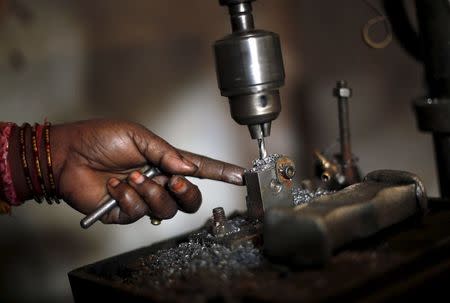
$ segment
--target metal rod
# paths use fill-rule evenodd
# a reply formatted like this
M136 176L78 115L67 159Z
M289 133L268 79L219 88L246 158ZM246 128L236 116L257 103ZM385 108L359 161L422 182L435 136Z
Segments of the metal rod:
M351 148L350 126L349 119L349 111L348 100L352 93L350 88L348 86L346 81L342 80L337 82L337 85L335 89L335 95L338 100L339 132L340 130L340 142L343 172L347 182L349 184L353 183L355 177L353 167L353 158Z
M118 202L114 199L108 196L110 198L94 211L81 220L80 224L83 229L87 229L97 221L104 215L110 211L115 207L118 206ZM152 167L148 167L141 173L145 176L150 179L156 176L161 174L158 168ZM154 225L160 225L160 220L151 217L151 223Z
M258 142L259 154L260 159L263 159L267 157L267 151L265 145L264 137L260 138L262 139L257 139Z

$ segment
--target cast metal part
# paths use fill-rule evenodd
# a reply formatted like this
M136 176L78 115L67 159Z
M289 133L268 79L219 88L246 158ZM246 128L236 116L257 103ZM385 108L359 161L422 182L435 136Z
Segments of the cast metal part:
M279 37L276 33L255 29L252 12L251 0L219 0L220 4L228 6L231 20L232 30L231 34L215 42L214 49L218 83L222 96L228 97L230 106L231 115L237 123L248 126L252 139L260 139L270 135L271 122L279 115L281 108L279 89L284 83L285 76Z
M295 174L295 164L291 159L285 156L282 156L276 160L273 166L262 170L251 170L245 172L244 177L247 188L247 195L246 199L248 212L249 217L253 219L262 219L264 215L264 211L269 208L275 206L292 206L293 200L292 191L294 187L294 183L293 178Z
M80 226L84 229L88 228L96 222L104 215L110 211L115 207L118 206L118 202L114 199L108 196L104 199L107 200L100 205L97 209L87 216L80 221ZM161 173L158 168L152 167L148 167L141 173L145 176L149 178L153 178ZM158 225L162 222L159 219L150 217L151 224Z
M368 174L362 182L350 186L340 191L315 198L306 206L288 207L274 207L266 211L264 221L264 248L267 255L297 265L314 265L326 263L331 254L344 245L359 239L365 238L385 228L402 221L418 213L424 213L427 209L427 199L424 186L417 176L407 172L388 170L379 170Z

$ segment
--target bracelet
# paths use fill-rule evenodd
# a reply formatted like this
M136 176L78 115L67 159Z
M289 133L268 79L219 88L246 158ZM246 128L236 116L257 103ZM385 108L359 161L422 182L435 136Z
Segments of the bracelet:
M35 126L32 130L32 143L33 151L34 161L38 183L40 186L40 188L44 197L49 204L52 204L52 201L48 199L47 191L46 191L43 177L40 165L39 156L39 151L37 143L37 136L38 124L35 124Z
M20 152L21 154L22 166L24 174L28 188L33 195L34 200L39 203L43 203L42 202L41 198L37 195L33 194L36 192L33 185L30 174L29 167L26 155L25 136L25 130L31 127L28 123L24 123L20 129Z
M50 186L50 198L51 196L58 205L60 202L57 195L55 180L54 181L53 166L51 156L50 134L50 131L51 123L45 121L44 130L45 148L47 164L47 170L48 178Z
M13 131L17 124L11 123L0 123L0 195L6 200L4 201L11 205L20 205L23 201L18 200L17 193L13 183L10 165L8 161L9 145L9 140ZM8 209L3 205L2 210Z

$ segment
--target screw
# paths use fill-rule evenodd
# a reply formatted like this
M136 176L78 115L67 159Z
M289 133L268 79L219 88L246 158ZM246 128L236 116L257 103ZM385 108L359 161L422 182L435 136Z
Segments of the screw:
M289 165L282 167L282 173L284 177L288 179L292 179L295 175L296 171L294 166L290 165Z
M223 207L217 207L213 209L213 226L212 231L213 235L218 236L223 236L225 233L226 215L224 210Z
M224 207L217 207L213 209L213 215L214 223L220 223L222 224L226 222L226 217L225 212L223 208Z

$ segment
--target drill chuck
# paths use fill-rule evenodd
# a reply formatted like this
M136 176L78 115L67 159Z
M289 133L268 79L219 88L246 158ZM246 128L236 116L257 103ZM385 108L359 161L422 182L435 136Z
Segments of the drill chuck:
M254 29L254 25L250 0L220 0L221 5L228 5L233 33L217 41L214 45L215 58L218 83L222 96L228 97L230 105L231 116L238 124L248 125L252 139L259 139L270 135L271 121L277 118L281 110L279 89L284 83L284 69L279 37L276 33Z

